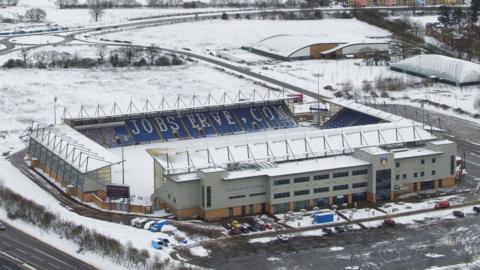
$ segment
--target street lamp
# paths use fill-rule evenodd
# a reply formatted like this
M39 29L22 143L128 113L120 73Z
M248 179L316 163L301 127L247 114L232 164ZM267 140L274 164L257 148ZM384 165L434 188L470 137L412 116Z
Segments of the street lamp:
M322 77L324 76L323 73L317 72L313 72L312 75L317 78L317 127L320 128L320 93L319 95L320 89L320 77Z

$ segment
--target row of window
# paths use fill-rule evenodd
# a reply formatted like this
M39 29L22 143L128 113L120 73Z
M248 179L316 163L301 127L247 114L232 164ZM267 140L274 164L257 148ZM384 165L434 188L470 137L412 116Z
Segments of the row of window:
M425 163L425 159L421 159L420 162L421 165L424 165ZM397 161L396 164L396 168L399 168L400 166L400 161ZM431 161L432 163L436 163L436 158L432 158Z
M290 184L290 179L281 179L279 180L275 180L273 184L274 186L285 185ZM311 181L309 175L304 177L293 178L294 183L299 183ZM314 181L319 180L326 180L330 178L330 174L323 174L319 175L314 175L313 178ZM337 178L350 176L348 171L343 171L345 172L339 172L333 173L333 178ZM363 175L368 174L368 170L367 169L364 169L360 170L354 170L352 171L352 175Z
M276 199L290 197L290 192L281 192L279 193L275 193L274 195L274 199ZM320 193L327 192L331 191L329 187L322 187L318 188L314 188L312 193ZM310 189L305 189L307 190L302 190L294 191L294 196L299 196L306 195L310 194ZM348 189L350 185L347 184L343 185L334 186L333 189L335 191ZM367 186L367 182L362 182L360 183L356 183L352 184L352 188L368 187Z
M260 192L262 193L257 193L249 194L249 197L261 196L267 194L264 192ZM245 195L237 195L235 196L230 196L229 199L235 199L244 198L247 196Z
M432 176L436 175L436 170L432 170L431 173ZM425 175L424 171L420 172L420 177L424 177ZM418 177L418 172L414 172L413 177L416 178ZM402 179L407 179L407 174L403 174L402 177ZM396 175L396 180L400 180L400 175Z

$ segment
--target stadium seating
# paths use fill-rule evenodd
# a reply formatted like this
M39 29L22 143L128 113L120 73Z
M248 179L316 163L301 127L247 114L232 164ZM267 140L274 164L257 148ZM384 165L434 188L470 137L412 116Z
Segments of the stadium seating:
M153 123L150 119L146 118L140 119L133 119L125 121L126 125L133 137L136 142L139 143L149 142L161 140L160 136L157 132Z
M352 110L345 108L343 108L329 120L325 123L324 127L325 129L338 128L370 124L374 124L380 122L381 120L375 117L368 115Z
M154 117L152 122L154 122L160 132L163 139L166 140L176 139L183 138L188 138L189 134L180 118L170 115L166 116Z
M242 127L240 125L235 119L233 112L229 110L219 110L217 111L211 111L207 113L213 125L220 134L231 134L233 133L242 131Z
M201 137L205 137L205 136L217 134L216 130L212 125L206 114L201 112L196 113L187 113L183 115L182 120L185 125L189 131L192 137L196 138Z
M243 108L236 108L231 111L235 114L246 131L252 131L269 128L269 125L266 120L261 111L258 107L247 107Z
M158 116L145 116L142 118L134 118L131 116L124 120L125 124L112 127L100 127L81 130L79 131L98 143L108 147L117 147L123 145L132 145L140 143L147 143L157 141L164 141L177 139L194 138L217 135L231 134L245 132L252 132L258 130L284 128L294 127L297 125L295 120L289 109L283 102L275 103L270 102L262 104L247 106L240 108L213 108L209 111L203 112L184 112L178 111L164 112ZM342 125L349 125L353 123L369 123L379 120L373 117L369 117L359 118L355 112L356 119L350 120L352 113L347 111L340 116L335 117L336 121L331 123L332 127ZM115 119L111 121L121 121L121 119ZM118 142L116 138L121 138ZM93 124L99 124L94 121Z
M285 109L283 105L271 105L267 106L262 106L261 109L265 117L273 128L285 128L292 127L296 126L295 122L289 113L288 114L288 109Z

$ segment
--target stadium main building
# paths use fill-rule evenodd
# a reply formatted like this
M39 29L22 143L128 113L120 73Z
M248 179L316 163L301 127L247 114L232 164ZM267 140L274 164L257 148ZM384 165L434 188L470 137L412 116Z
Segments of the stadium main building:
M373 203L392 199L403 193L449 187L455 185L456 165L456 144L450 141L438 139L436 135L424 129L422 124L349 101L333 100L321 119L322 128L299 126L292 112L291 100L285 99L255 101L244 100L229 104L209 105L144 113L74 119L68 119L59 127L30 127L26 141L33 164L61 182L76 188L75 194L101 196L105 191L105 185L112 181L112 166L121 162L108 150L120 146L142 148L141 153L151 162L139 162L134 181L128 183L132 189L139 182L154 182L152 205L154 209L167 208L181 220L198 216L208 220L263 212L276 213L339 204L365 201ZM142 170L153 170L153 179L140 177ZM64 142L69 141L74 147L53 142L55 137ZM140 155L136 155L130 159L138 159ZM76 154L67 154L73 150Z

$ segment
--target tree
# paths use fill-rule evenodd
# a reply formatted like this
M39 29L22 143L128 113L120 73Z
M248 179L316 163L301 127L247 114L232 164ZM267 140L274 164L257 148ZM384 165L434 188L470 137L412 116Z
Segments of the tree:
M416 46L412 45L412 44L402 40L395 40L391 42L390 46L391 50L391 54L394 56L400 57L403 59L405 59L417 53L417 49Z
M23 61L23 66L25 69L28 65L28 63L30 56L30 49L26 48L22 48L18 53L18 55Z
M222 20L228 20L228 14L225 12L223 12L222 15L221 19L222 17Z
M446 27L452 26L450 25L452 24L451 17L451 8L447 6L440 6L440 14L438 18L438 21Z
M453 10L453 11L451 19L452 20L452 24L457 26L457 27L459 30L462 25L465 17L466 17L464 12L459 8L458 7Z
M90 14L95 21L96 22L102 17L104 13L107 6L107 4L106 0L87 0L87 4L89 11Z
M26 18L31 22L41 22L45 21L47 15L45 11L41 9L37 8L33 8L28 10L25 12L25 18Z
M108 52L108 49L106 45L97 45L96 48L96 55L97 55L99 59L98 60L99 63L102 64L104 63L104 60Z
M131 65L133 59L137 56L138 52L138 51L135 47L131 46L120 47L119 51L122 56L123 60L126 60L127 65Z
M149 61L149 65L154 65L155 63L155 59L157 56L159 51L158 47L154 44L153 43L148 47L147 47L146 51Z
M110 52L110 62L113 67L117 67L119 64L119 58L118 51L116 50Z
M474 22L474 23L478 21L478 13L480 9L480 0L472 0L471 3L470 9L471 11L471 15L470 17L472 22Z

